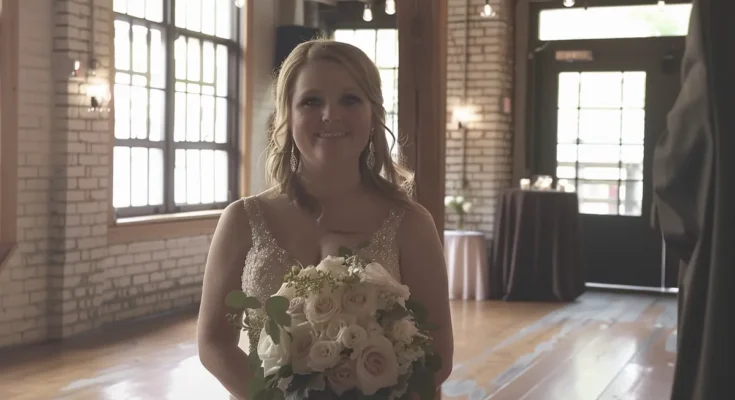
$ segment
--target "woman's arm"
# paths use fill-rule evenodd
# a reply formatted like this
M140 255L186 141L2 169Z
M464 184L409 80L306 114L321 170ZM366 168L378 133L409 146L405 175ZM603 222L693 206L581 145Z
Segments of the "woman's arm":
M400 250L402 282L410 288L412 298L420 302L427 308L429 320L441 328L433 332L434 348L442 360L442 368L436 375L436 385L440 386L449 376L452 370L454 350L452 324L449 305L447 273L443 247L431 214L423 207L417 204L414 208L408 210L404 218L398 233L398 238Z
M197 339L200 359L204 367L218 379L229 392L241 400L247 400L246 393L247 379L250 373L245 352L238 347L240 332L230 324L226 318L226 314L231 311L225 305L225 299L228 293L235 290L241 290L241 279L245 258L252 244L248 218L242 201L236 201L228 206L221 215L210 246L203 281L203 289L197 328Z

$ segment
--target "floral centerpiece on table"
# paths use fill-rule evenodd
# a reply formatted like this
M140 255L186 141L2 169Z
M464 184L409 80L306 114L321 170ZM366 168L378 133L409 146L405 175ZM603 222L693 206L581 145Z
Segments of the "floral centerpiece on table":
M256 349L251 349L248 359L252 375L249 386L250 398L254 400L297 399L407 399L414 393L425 399L433 399L435 395L434 373L441 367L441 359L433 351L429 331L435 329L427 320L427 310L419 303L411 300L408 287L399 283L378 263L366 263L347 249L341 249L341 257L327 257L318 266L296 267L286 275L282 287L263 304L239 290L227 295L226 304L238 311L227 316L235 326L251 334L257 334L249 310L264 308L265 314Z
M449 208L453 211L458 215L458 227L460 230L464 228L464 223L465 215L471 211L472 207L472 203L463 196L461 194L456 196L445 196L445 206Z

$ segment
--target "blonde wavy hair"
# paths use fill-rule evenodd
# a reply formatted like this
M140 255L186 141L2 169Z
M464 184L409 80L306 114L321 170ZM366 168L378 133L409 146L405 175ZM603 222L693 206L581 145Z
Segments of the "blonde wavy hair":
M368 153L368 145L361 153L359 160L360 173L364 184L378 194L402 204L411 204L414 178L413 173L404 166L401 159L396 160L392 157L386 138L386 131L396 138L395 134L385 125L386 113L383 103L380 74L376 66L363 51L352 45L327 39L315 39L298 45L281 65L275 85L276 108L270 128L267 150L267 167L269 183L301 207L314 211L318 208L318 203L302 186L296 174L291 169L290 162L292 151L299 161L300 156L290 128L292 102L295 84L300 71L307 63L319 60L334 62L344 67L354 79L372 107L372 127L371 140L373 144L375 161L373 168L368 168L366 161Z

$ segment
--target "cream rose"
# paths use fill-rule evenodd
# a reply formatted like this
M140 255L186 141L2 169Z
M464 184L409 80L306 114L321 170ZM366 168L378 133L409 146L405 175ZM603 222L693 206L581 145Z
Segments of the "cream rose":
M357 382L356 373L355 362L351 360L343 360L333 368L329 369L326 373L326 380L333 391L339 396L348 391L356 387Z
M291 299L289 303L289 307L286 313L290 314L294 323L298 323L302 322L306 320L305 311L305 299L302 297L296 297Z
M281 366L287 365L290 361L291 340L289 335L283 328L279 326L279 344L275 344L264 328L261 332L257 349L257 353L263 364L264 376L268 376L277 373Z
M299 374L309 374L311 371L308 365L310 358L310 351L312 346L315 342L316 338L310 324L307 321L292 328L291 333L291 362L294 373Z
M309 359L308 366L312 371L323 372L327 369L335 366L339 362L340 358L341 346L335 341L317 341L312 346L309 353Z
M327 273L336 278L340 278L346 275L348 271L347 267L344 264L346 260L342 257L327 256L316 268L317 271L321 271Z
M341 313L332 318L327 324L324 332L327 338L331 340L336 340L340 332L343 328L355 323L357 319L354 315Z
M376 321L374 320L370 320L365 324L365 328L368 334L372 336L379 336L383 335L384 331L383 327Z
M309 266L300 270L298 274L298 277L304 278L305 277L313 277L317 275L317 271L315 267L313 266Z
M408 319L401 319L401 320L394 322L391 327L391 337L395 340L403 343L410 344L413 340L414 336L416 336L419 332L414 322Z
M327 291L323 291L323 292L309 296L305 304L305 313L307 320L313 324L322 324L326 323L335 315L341 311L341 295L339 292Z
M363 342L368 339L368 333L363 327L353 324L346 327L342 328L338 335L337 341L345 347L351 349L358 346Z
M393 276L381 265L377 263L371 263L366 266L362 275L361 281L379 286L384 291L393 295L404 301L408 300L410 296L410 292L408 287L397 282Z
M287 283L283 283L279 290L278 290L274 296L281 296L286 298L290 300L296 297L296 290L294 286L293 285L289 286L291 284Z
M363 394L370 395L374 394L380 389L397 385L398 381L398 365L393 346L389 340L383 336L372 336L362 345L360 350L355 352L358 354L356 358L356 366L357 386Z
M343 294L342 303L343 310L347 313L360 316L363 315L368 315L373 316L377 311L377 292L375 287L371 285L360 284L348 287Z

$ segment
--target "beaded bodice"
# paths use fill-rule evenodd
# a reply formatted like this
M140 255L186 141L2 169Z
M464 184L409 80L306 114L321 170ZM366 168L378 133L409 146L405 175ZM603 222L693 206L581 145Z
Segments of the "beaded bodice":
M266 224L260 201L256 196L242 199L247 213L251 228L252 246L247 255L242 275L242 289L247 295L256 297L263 302L278 291L287 272L298 263L288 252L279 245ZM371 238L368 246L354 251L356 254L370 262L378 262L395 278L400 282L399 251L396 235L405 211L403 208L394 208ZM250 348L255 348L260 333L259 329L250 333Z

